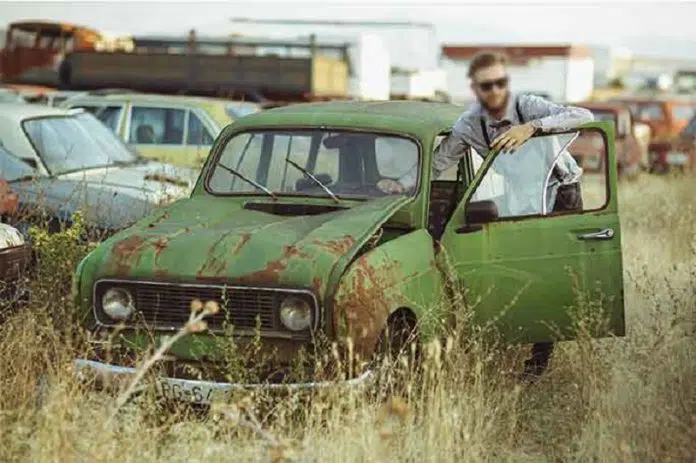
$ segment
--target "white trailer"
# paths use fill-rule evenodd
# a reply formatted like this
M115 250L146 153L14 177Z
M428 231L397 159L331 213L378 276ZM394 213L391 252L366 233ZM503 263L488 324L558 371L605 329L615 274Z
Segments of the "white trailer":
M482 45L468 46L446 45L442 47L441 65L447 73L448 90L453 101L470 101L474 98L467 75L468 68L473 56L479 52L487 50L501 52L507 55L510 61L509 70L512 91L547 94L551 100L562 102L579 102L590 98L594 88L594 63L590 50L586 47L569 45L545 46L538 45L520 46Z

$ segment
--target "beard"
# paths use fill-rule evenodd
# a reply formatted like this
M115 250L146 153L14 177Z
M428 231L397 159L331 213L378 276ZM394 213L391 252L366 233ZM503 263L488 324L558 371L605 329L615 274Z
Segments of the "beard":
M479 97L479 102L481 105L487 112L492 113L499 111L503 108L506 108L508 104L510 97L510 93L511 92L507 91L503 100L500 105L499 105L495 107L490 106L486 101L480 98Z

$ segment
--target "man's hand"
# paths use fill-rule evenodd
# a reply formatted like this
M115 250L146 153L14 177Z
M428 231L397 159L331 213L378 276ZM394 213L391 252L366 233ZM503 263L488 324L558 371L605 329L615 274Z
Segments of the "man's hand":
M405 190L404 186L399 182L395 180L389 179L381 179L376 185L379 189L385 193L390 194L399 194L404 192Z
M494 139L491 145L491 149L500 149L501 152L511 152L518 148L528 140L533 135L536 130L529 122L524 124L518 125L512 127L508 130Z

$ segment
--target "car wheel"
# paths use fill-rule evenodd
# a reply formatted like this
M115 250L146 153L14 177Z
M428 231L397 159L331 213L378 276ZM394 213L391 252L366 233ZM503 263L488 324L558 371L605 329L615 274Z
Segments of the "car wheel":
M418 372L421 355L415 316L408 310L400 310L391 315L388 320L385 328L380 335L371 364L376 376L376 388L378 393L389 395L402 395L406 393L410 385L418 382L412 380Z

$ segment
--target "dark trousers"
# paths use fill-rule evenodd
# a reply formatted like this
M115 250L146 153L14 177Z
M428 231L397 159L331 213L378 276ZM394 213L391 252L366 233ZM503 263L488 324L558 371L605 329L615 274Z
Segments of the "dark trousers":
M553 212L568 211L583 211L583 206L582 195L580 183L578 182L573 184L559 186L553 209ZM532 345L532 355L530 359L525 362L525 374L538 376L544 371L553 352L554 346L554 342L539 342Z

